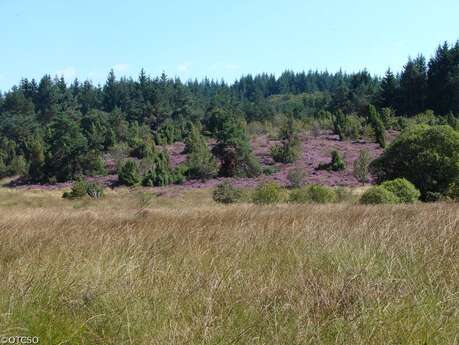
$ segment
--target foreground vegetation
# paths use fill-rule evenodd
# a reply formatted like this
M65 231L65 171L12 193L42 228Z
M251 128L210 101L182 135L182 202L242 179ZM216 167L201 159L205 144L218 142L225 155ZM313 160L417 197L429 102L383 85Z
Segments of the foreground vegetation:
M447 203L374 206L360 206L346 204L257 206L245 204L221 206L213 202L210 190L189 191L182 195L151 197L145 190L127 189L107 190L103 199L62 199L62 191L20 191L0 188L0 275L0 328L3 333L39 336L42 344L458 344L459 304L459 215L457 204Z

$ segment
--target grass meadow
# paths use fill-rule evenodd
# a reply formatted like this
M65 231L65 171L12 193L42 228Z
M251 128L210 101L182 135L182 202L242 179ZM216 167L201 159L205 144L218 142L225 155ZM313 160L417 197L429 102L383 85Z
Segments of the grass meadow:
M0 188L0 334L38 336L41 344L366 344L389 344L450 345L459 344L459 209L457 204L447 203L383 206L370 207L346 204L257 206L246 204L223 206L213 203L210 190L195 190L171 197L152 198L141 191L122 189L110 191L103 200L62 200L62 191L31 191Z

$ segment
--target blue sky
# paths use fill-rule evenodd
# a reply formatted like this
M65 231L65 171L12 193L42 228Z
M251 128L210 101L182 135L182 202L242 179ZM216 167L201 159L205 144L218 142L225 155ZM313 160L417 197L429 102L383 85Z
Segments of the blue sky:
M0 0L0 20L2 48L0 52L0 90L8 89L23 77L38 78L47 73L53 75L62 74L68 79L90 79L97 83L104 81L109 70L113 68L117 75L137 76L143 66L150 75L157 75L164 71L170 76L177 76L183 79L209 77L231 81L243 74L265 72L278 74L286 69L297 71L313 69L336 71L340 69L351 72L366 67L372 74L381 74L389 67L398 71L409 57L422 53L430 57L438 44L444 41L455 42L459 37L459 25L457 19L459 0L426 1L422 0L358 0L286 0L282 1L260 0L204 0L184 1L172 0L162 1L150 0L111 1L103 0Z

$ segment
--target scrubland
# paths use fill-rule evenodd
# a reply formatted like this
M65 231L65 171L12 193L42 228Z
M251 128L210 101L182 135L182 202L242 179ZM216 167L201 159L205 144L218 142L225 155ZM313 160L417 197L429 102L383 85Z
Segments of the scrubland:
M213 203L209 190L196 190L176 195L153 198L141 191L122 189L110 191L103 200L62 200L62 191L25 191L0 188L0 335L38 335L41 344L459 344L459 207L452 203L376 206L363 206L346 204L257 206L245 204L222 206Z

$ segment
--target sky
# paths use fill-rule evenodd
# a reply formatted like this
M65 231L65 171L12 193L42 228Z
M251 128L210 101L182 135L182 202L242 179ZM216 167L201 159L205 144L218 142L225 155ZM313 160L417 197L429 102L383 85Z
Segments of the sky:
M136 77L142 67L153 77L164 72L171 77L179 77L183 80L206 77L231 82L242 75L266 72L278 75L283 71L324 70L353 72L366 68L371 74L380 75L388 68L399 71L410 56L414 57L421 53L430 58L439 43L446 41L452 43L459 39L458 0L359 0L282 0L208 0L178 1L136 0L122 1L110 0L0 0L0 90L5 91L19 82L22 77L40 79L44 74L62 75L69 81L90 79L96 84L104 82L110 69L114 69L116 75Z

